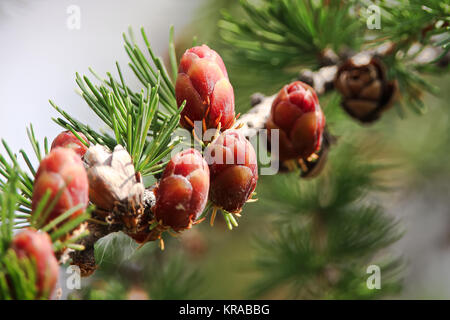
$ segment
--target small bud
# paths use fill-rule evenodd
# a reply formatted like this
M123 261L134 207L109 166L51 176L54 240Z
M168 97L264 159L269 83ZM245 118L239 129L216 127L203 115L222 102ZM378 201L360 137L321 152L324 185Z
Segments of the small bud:
M211 178L210 199L215 205L229 212L235 213L240 212L244 204L251 196L256 187L258 177L257 160L254 149L250 142L237 130L226 130L214 141L209 145L205 151L205 156L210 167Z
M301 158L306 159L314 153L320 150L322 142L322 136L325 124L325 118L319 104L318 98L314 90L308 85L300 81L296 81L282 88L273 102L269 119L267 121L266 126L270 134L271 130L279 129L279 159L282 161Z
M168 226L177 231L192 227L191 226L204 210L208 197L210 178L208 166L206 162L198 151L194 149L189 149L176 154L170 161L166 167L156 191L156 204L153 209L156 220L164 226Z
M54 292L59 276L59 268L57 260L54 254L51 240L48 234L31 229L26 229L15 236L11 244L11 247L15 252L19 259L27 258L32 260L36 268L36 285L38 294L37 298L50 298Z
M220 122L222 129L228 129L234 122L235 112L233 88L229 81L227 71L223 62L219 54L205 45L201 45L187 50L181 59L176 85L176 99L179 107L186 99L186 105L181 113L181 118L180 122L182 126L188 129L193 129L192 124L196 121L205 121L206 128L216 128Z
M70 149L58 147L52 150L41 162L35 177L32 200L32 208L33 212L37 209L39 202L49 189L51 194L43 211L44 213L52 204L52 200L61 192L60 196L48 215L45 223L49 222L68 210L82 203L82 208L71 214L73 218L83 213L87 206L89 201L88 197L89 187L86 171L80 158L75 152Z
M58 147L68 148L74 150L81 158L85 154L88 149L88 147L84 144L70 131L64 131L59 134L53 141L51 146L51 150L52 150ZM90 144L88 140L82 132L76 132L87 144Z

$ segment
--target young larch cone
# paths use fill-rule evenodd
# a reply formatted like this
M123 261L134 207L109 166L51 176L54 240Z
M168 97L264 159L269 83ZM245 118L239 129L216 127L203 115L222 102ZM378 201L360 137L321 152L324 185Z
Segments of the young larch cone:
M252 194L256 187L258 176L257 160L255 151L252 145L243 135L239 130L227 130L209 145L205 151L205 156L210 168L211 179L210 194L210 200L218 207L232 213L239 213L246 201L251 198Z
M88 147L84 144L70 131L64 131L59 134L53 141L51 146L51 150L52 150L58 147L68 148L74 150L81 158L85 154L88 149ZM88 140L82 132L76 132L87 144L90 144Z
M266 127L270 138L271 130L279 129L279 157L280 161L284 161L294 159L306 159L321 148L322 140L322 136L325 124L325 117L320 107L318 98L313 88L299 80L287 85L282 88L273 102L269 118L266 123Z
M66 211L80 204L81 208L74 212L71 217L73 218L83 213L88 205L89 200L88 196L89 192L89 186L86 171L80 158L73 150L59 147L54 149L41 161L35 177L32 200L32 209L34 213L43 197L49 189L51 194L41 214L52 208L45 221L46 224ZM55 205L51 208L54 199L60 194Z
M351 116L364 123L372 122L378 119L382 113L391 107L397 95L398 86L396 81L388 81L386 75L386 68L382 62L376 58L370 58L366 56L357 56L348 60L340 66L336 75L334 84L336 88L342 95L342 105L345 111Z
M54 254L51 239L47 233L39 232L33 229L27 229L17 234L12 240L11 247L15 252L19 259L27 258L32 260L35 265L36 271L36 278L37 298L42 298L46 299L50 298L55 289L59 275L59 268L57 260Z
M181 118L180 122L183 127L192 130L194 121L204 121L205 129L216 128L220 124L223 130L227 129L234 123L235 111L234 90L228 78L228 74L222 59L219 54L205 45L201 45L187 50L182 56L179 68L175 91L178 106L182 105L183 101L187 102L181 114Z
M170 161L165 169L156 191L156 203L152 210L157 221L163 226L169 227L176 231L180 231L191 227L204 210L207 201L210 182L210 174L208 166L205 160L197 150L193 149L187 149L175 155Z

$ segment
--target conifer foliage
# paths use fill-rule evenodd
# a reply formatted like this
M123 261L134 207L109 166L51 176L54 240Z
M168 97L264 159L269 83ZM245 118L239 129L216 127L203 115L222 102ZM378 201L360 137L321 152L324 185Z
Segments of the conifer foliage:
M262 297L278 290L293 298L377 298L399 291L404 264L402 258L385 251L402 236L399 221L387 215L374 194L387 190L379 178L389 166L376 160L378 145L357 137L355 123L376 124L394 107L403 116L408 108L422 114L426 110L421 93L436 91L423 77L448 71L450 1L426 0L380 1L382 29L373 31L366 26L368 1L291 0L259 1L241 0L244 18L225 12L218 24L222 41L216 51L205 45L189 47L177 62L174 40L174 29L170 29L168 67L154 52L143 28L138 41L131 29L123 36L124 48L129 58L128 67L141 84L137 90L128 85L118 62L114 72L101 76L91 69L91 76L76 74L75 80L88 109L102 121L107 130L98 130L73 117L55 102L49 102L60 115L52 120L64 130L50 144L45 137L41 146L32 125L26 130L35 155L31 157L21 150L16 155L3 139L4 152L0 155L0 299L58 299L58 266L77 265L83 275L107 279L100 288L88 287L72 298L126 298L132 296L159 299L193 298L202 281L201 271L187 264L188 255L177 255L172 236L181 236L181 242L201 241L201 236L187 238L209 215L212 226L217 213L228 229L237 228L249 202L255 202L258 189L258 219L266 222L256 241L254 265L260 275L248 291L250 297ZM269 137L279 131L280 154L275 154L274 144L265 149L253 145L243 128L268 129ZM260 175L259 155L268 152L280 161L280 172L268 177ZM367 265L375 264L383 270L383 290L370 290L365 283ZM249 105L250 93L263 92L247 113L240 119L234 110ZM135 268L122 264L123 260L138 261L148 267L140 273ZM202 243L190 243L191 255L201 254ZM148 285L137 289L132 286L142 280ZM205 140L203 134L209 129L215 133ZM110 275L116 272L121 275L122 282Z

